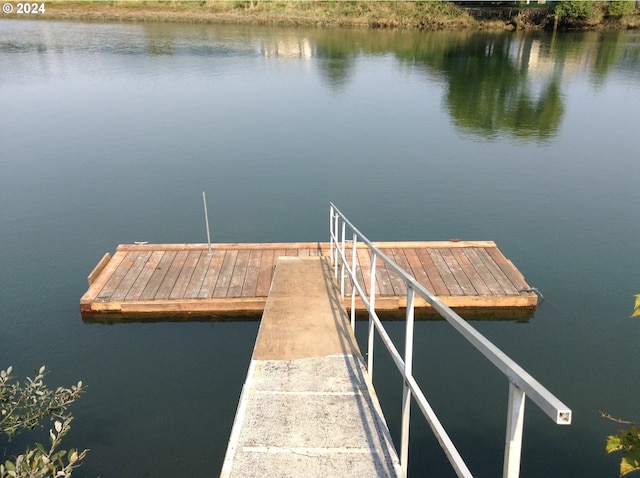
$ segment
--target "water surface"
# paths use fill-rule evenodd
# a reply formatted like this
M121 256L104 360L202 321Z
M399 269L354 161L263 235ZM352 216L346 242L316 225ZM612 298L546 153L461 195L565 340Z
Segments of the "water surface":
M76 421L65 445L92 449L78 476L216 476L220 470L233 417L257 332L258 322L175 323L107 325L82 323L77 306L89 273L102 254L125 242L205 242L201 192L206 190L214 242L327 241L328 202L334 201L371 240L493 239L546 299L529 323L478 321L473 324L574 410L574 424L558 427L528 402L521 476L616 476L618 457L604 455L605 437L617 427L599 416L598 410L640 421L638 353L640 322L629 319L635 294L640 293L637 241L640 233L639 204L640 37L634 33L506 34L293 29L221 26L2 21L0 32L0 368L12 364L22 377L45 363L51 371L49 382L69 385L82 378L89 390L74 407ZM416 326L417 377L475 475L491 477L501 473L508 382L442 322L421 322ZM428 428L414 412L410 465L411 476L452 476ZM376 368L377 388L393 433L398 434L401 383L388 361L380 359ZM392 335L401 340L403 323L389 323Z

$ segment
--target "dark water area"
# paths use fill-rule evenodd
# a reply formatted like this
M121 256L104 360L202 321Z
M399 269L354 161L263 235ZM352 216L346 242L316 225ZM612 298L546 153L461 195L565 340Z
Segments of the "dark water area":
M76 420L64 444L92 449L75 477L218 476L258 327L257 321L127 324L84 324L77 303L87 287L86 276L104 253L125 242L206 242L200 193L207 192L213 242L328 241L328 207L331 200L372 240L493 240L546 298L529 322L475 320L472 324L573 409L574 421L570 427L557 426L531 402L527 402L521 477L617 477L619 456L604 455L605 440L618 426L600 417L599 411L640 421L640 321L629 318L640 287L638 240L640 236L640 35L633 33L472 33L293 29L226 26L0 21L0 369L12 365L21 378L46 363L49 383L69 385L83 379L88 391L72 408ZM430 321L416 324L416 377L475 476L493 477L501 474L508 382L444 322ZM411 430L410 476L453 476L446 459L416 409ZM394 437L398 442L401 381L381 350L376 354L375 384ZM391 335L402 341L404 323L388 322ZM46 429L32 439L46 442ZM356 331L362 341L366 325Z

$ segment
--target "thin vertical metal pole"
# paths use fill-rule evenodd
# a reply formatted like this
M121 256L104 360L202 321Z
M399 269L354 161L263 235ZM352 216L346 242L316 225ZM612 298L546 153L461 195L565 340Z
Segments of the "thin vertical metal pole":
M503 478L515 478L519 477L524 418L525 397L525 393L510 381L509 386L509 392L508 411L503 474Z
M356 317L355 302L356 286L355 288L356 276L357 250L357 237L356 233L353 233L353 237L352 260L351 269L352 273L351 280L351 284L352 288L351 293L351 322L352 330L355 331L355 323Z
M414 306L415 292L413 288L408 287L407 294L406 324L403 381L403 392L402 415L400 461L401 466L406 477L408 468L408 458L409 436L411 393L406 377L412 377L413 348L415 308Z
M207 207L206 199L206 195L204 191L202 193L204 207L205 221L206 228L207 232L208 250L208 255L210 256L212 255L211 246L210 232Z
M334 210L333 205L330 205L329 223L330 229L330 257L331 261L334 261L334 220L333 222L334 216Z
M370 304L369 321L368 348L368 371L372 381L373 377L374 337L375 327L372 315L375 311L375 283L376 261L377 255L372 249L371 267L369 300Z
M334 265L334 276L337 280L338 274L338 255L339 257L337 240L338 240L337 236L339 228L339 215L337 214L336 213L335 218L334 233L336 242L334 252L335 256Z
M346 222L342 222L341 239L341 246L342 256L346 261L346 240L345 236L346 232ZM343 259L341 266L341 297L344 298L345 288L345 263Z

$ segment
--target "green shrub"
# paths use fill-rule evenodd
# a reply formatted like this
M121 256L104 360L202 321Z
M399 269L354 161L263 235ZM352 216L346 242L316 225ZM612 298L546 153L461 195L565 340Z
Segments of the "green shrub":
M12 367L0 371L0 478L37 478L70 477L73 469L78 468L89 450L60 450L61 440L68 433L73 417L67 409L80 395L85 390L81 382L70 388L59 387L52 389L44 385L45 366L38 370L33 379L28 377L24 383L17 381L12 374ZM49 429L50 444L46 446L38 443L32 448L27 448L25 452L16 456L9 445L10 440L17 434L23 431L43 427L47 419L53 422L53 428Z
M621 17L625 15L632 14L635 10L635 1L623 0L625 1L609 1L605 2L605 15L612 17Z
M571 0L567 0L565 1L558 2L555 8L555 13L561 18L584 19L590 19L596 15L594 2L589 1Z

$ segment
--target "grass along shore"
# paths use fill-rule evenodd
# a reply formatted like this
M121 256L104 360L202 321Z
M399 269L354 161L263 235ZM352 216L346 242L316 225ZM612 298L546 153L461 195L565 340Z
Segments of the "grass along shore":
M46 13L39 18L99 21L171 22L214 23L240 23L249 24L295 26L390 28L444 28L468 28L474 23L472 17L450 2L426 2L422 5L415 2L390 2L296 1L286 2L264 1L139 1L134 0L107 2L73 2L55 1L46 3ZM494 28L503 27L495 23ZM483 22L489 26L492 22Z
M220 23L297 26L420 29L424 30L453 29L499 30L559 28L604 29L640 29L640 9L635 8L635 2L579 2L593 5L589 12L568 9L560 16L555 15L552 7L537 4L494 7L473 6L465 8L448 1L406 2L384 1L236 1L152 1L131 0L107 2L82 1L78 2L54 1L45 2L46 12L36 16L41 19L59 19L110 22L165 22ZM1 18L23 18L28 17L2 13ZM608 5L614 3L619 7L614 14L609 12Z

